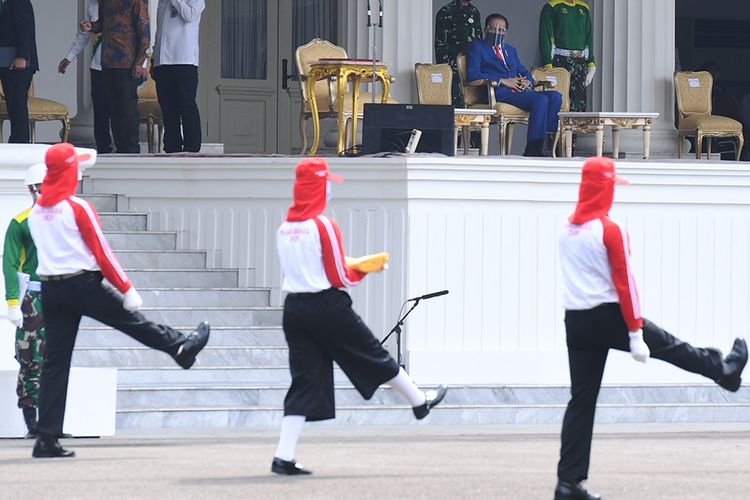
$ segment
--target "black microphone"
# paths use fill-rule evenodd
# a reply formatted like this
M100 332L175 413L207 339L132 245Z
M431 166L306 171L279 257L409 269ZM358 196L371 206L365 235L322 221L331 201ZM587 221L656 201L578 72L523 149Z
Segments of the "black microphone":
M383 26L383 13L382 0L379 0L379 27L382 28Z
M370 0L367 0L367 19L368 17L367 23L367 27L371 27L371 7Z
M418 297L412 298L407 300L407 302L412 301L416 301L433 298L436 297L448 294L450 290L443 290L441 291L435 292L423 295Z

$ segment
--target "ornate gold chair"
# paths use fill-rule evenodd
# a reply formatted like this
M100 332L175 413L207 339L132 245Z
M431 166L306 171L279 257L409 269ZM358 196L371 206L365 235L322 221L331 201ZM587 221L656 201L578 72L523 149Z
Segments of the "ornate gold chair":
M140 123L145 123L147 130L148 153L156 153L160 152L162 148L163 130L163 119L160 107L158 101L155 81L150 77L138 90L138 110ZM157 134L156 141L154 138L155 126Z
M505 155L510 151L512 143L512 125L519 123L528 125L529 113L515 106L505 103L497 103L494 90L495 82L485 81L487 80L467 81L466 53L460 53L457 60L459 75L466 108L473 109L494 109L496 112L491 123L498 123L499 130L500 155ZM485 94L490 99L487 103Z
M557 67L553 68L535 67L531 69L532 78L537 82L549 82L548 89L558 91L562 96L561 112L568 112L570 109L570 102L569 95L571 78L568 69ZM565 146L560 124L558 124L558 129L556 133L552 149L553 157L557 156L556 150L558 143L560 146L560 156L563 156L562 152Z
M69 110L68 107L56 101L44 98L35 97L33 79L29 91L28 106L31 141L34 144L36 139L35 128L36 122L43 121L60 121L62 125L60 137L63 142L67 142L70 128ZM2 126L4 121L9 119L2 88L0 85L0 142L2 142L3 132Z
M310 104L306 89L305 80L312 63L322 58L339 58L344 59L348 57L345 49L330 42L319 38L315 38L306 44L296 48L295 57L303 101L300 112L299 127L302 144L300 154L304 154L307 148L307 137L306 133L307 121L312 117ZM335 105L337 96L337 88L334 80L322 80L315 83L315 96L319 118L339 118ZM353 115L351 88L346 93L344 101L344 125L347 132L350 126ZM372 101L372 92L360 91L359 96L357 115L358 120L363 118L363 105ZM388 102L393 103L397 102L389 97ZM345 133L346 138L351 134ZM344 147L350 147L346 143Z
M697 72L675 72L673 77L677 99L678 117L678 158L682 157L683 141L684 137L695 137L695 143L696 159L702 159L703 137L730 137L737 138L736 159L739 160L743 148L744 140L741 123L728 117L712 115L712 92L713 80L711 74L705 71ZM708 156L710 159L711 149L711 140L707 146Z
M452 105L452 85L453 73L451 67L447 64L439 64L415 63L415 73L419 103L431 105ZM454 126L454 143L457 144L459 129ZM464 136L464 144L467 145L466 140Z

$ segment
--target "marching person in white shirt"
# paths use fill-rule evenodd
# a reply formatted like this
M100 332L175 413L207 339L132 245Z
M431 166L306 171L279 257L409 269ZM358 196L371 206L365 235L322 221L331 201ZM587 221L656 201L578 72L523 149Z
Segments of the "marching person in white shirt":
M101 36L90 32L78 31L67 55L59 63L58 72L64 74L69 66L82 52L92 38L94 36L94 53L90 64L91 86L91 93L94 117L94 134L97 152L101 154L111 153L113 143L110 131L110 119L104 84L102 80L101 53ZM90 0L86 13L85 20L93 22L97 21L99 14L99 0Z
M381 384L387 383L408 401L417 419L422 419L443 400L447 390L445 386L425 392L419 389L407 374L380 344L367 326L353 310L350 296L343 289L358 284L368 273L384 270L386 261L383 254L352 260L344 256L340 230L336 222L323 214L330 191L330 182L342 182L342 178L330 172L324 158L307 158L297 164L294 188L294 201L276 234L277 249L283 273L282 289L287 293L283 313L283 329L289 348L289 360L292 382L284 401L284 413L278 445L272 463L271 472L282 475L303 475L312 473L295 460L296 445L305 421L317 421L335 418L333 362L337 363L363 398L370 399ZM357 262L369 257L370 263Z
M199 53L199 29L201 14L205 7L204 0L159 0L157 14L157 26L155 42L152 75L156 83L158 100L162 112L164 124L164 152L200 152L202 136L199 111L196 102L198 79Z
M40 385L37 439L32 455L36 458L70 457L75 453L62 447L56 437L62 433L70 364L79 324L82 316L88 316L123 332L145 345L171 355L177 364L185 369L189 369L209 339L210 325L204 321L187 337L171 327L150 322L138 312L143 302L113 253L103 234L97 213L90 203L75 196L79 160L86 160L88 155L78 156L70 143L58 143L47 150L45 158L47 173L42 186L42 192L28 218L31 235L37 248L38 263L37 272L41 281L42 305L45 315L47 341ZM103 278L107 279L124 297L102 283Z
M626 180L616 177L614 160L607 158L589 158L584 164L576 209L565 224L559 241L560 257L564 290L565 323L571 383L571 395L562 426L560 460L558 466L558 482L555 493L555 500L573 499L594 500L601 498L586 491L580 483L588 477L592 434L597 399L609 349L629 352L636 361L646 362L649 357L660 359L687 371L705 376L726 390L734 392L740 389L742 372L748 359L747 345L743 339L737 338L729 355L723 359L720 350L711 348L697 348L675 337L641 315L638 293L630 262L631 254L628 234L624 226L609 218L616 183L627 184Z

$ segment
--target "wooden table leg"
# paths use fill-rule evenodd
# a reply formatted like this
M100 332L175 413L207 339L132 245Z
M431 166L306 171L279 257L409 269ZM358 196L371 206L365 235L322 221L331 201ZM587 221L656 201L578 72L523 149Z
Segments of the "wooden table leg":
M486 120L481 123L481 137L480 156L488 156L489 131L489 124Z
M600 124L596 128L596 155L601 157L603 153L604 137L604 126Z
M565 155L568 159L572 157L572 149L573 135L571 127L566 127L564 131L565 135Z
M643 147L644 159L649 159L650 153L650 135L651 125L644 125L643 130ZM680 146L681 149L681 143Z
M467 156L469 154L470 138L469 127L463 124L462 129L462 138L463 144L464 156Z
M459 134L461 127L457 125L454 125L454 156L457 156L458 146L458 140Z
M613 126L612 129L613 156L616 161L619 157L620 134L620 130L618 126Z
M308 153L311 156L316 154L319 145L320 137L320 124L316 97L315 99L314 87L316 80L311 73L305 83L306 85L307 94L310 105L314 134L312 143Z

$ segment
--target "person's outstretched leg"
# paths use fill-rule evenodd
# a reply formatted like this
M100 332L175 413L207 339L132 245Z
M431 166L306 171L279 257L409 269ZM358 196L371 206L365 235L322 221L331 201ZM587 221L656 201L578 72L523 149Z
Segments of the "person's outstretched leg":
M419 389L404 369L400 368L398 374L386 383L402 395L409 403L412 407L414 415L418 419L422 419L428 415L431 408L439 404L444 398L447 392L447 387L442 385L435 389L424 392Z
M713 348L697 348L672 335L654 323L644 318L643 323L643 337L651 352L651 357L665 361L687 371L699 374L711 379L727 390L734 391L739 389L741 381L740 377L748 358L747 347L744 340L737 339L732 350L728 356L723 359L720 350Z

